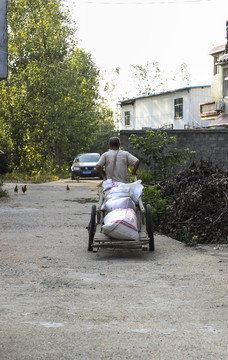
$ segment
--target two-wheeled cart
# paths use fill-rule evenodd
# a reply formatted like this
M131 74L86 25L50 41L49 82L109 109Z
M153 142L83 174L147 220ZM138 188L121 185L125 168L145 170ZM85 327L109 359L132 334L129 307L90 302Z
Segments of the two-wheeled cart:
M151 206L148 204L144 207L141 196L136 206L137 225L139 236L139 240L125 240L110 238L105 235L102 230L102 226L104 223L104 218L107 213L107 210L101 210L103 201L104 199L102 190L100 190L99 195L99 201L98 205L92 205L91 212L90 220L87 228L89 233L88 251L97 252L99 248L105 248L128 249L140 249L145 250L154 251L155 248L154 243L154 237L153 224L152 219Z

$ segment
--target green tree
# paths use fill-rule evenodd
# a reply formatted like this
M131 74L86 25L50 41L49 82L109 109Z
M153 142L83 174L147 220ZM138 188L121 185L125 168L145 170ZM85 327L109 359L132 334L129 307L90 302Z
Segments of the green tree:
M78 48L77 43L74 39L75 31L71 25L68 13L62 9L61 0L11 0L9 4L8 20L9 36L9 75L7 81L0 82L0 122L3 126L0 135L0 147L4 143L12 155L13 161L16 168L30 173L35 171L60 169L75 153L90 147L90 135L95 131L98 120L97 97L98 99L99 72L89 54Z

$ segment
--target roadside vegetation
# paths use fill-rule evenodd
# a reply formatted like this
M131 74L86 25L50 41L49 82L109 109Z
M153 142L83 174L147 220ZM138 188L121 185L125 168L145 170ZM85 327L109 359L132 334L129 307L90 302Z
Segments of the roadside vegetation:
M35 174L29 175L25 173L21 173L17 171L13 171L12 173L8 173L4 175L1 176L0 183L0 198L4 197L8 197L8 195L7 191L2 189L4 182L8 181L14 183L12 182L18 183L22 182L29 183L42 183L47 182L56 181L63 178L69 178L69 171L68 173L64 173L62 172L56 175L54 175L50 173L42 172Z
M4 177L4 181L16 182L41 183L51 181L56 181L62 178L66 178L69 177L69 173L60 173L56 175L50 173L42 172L41 172L34 174L29 175L24 173L21 173L17 171L14 171L10 174L5 174Z

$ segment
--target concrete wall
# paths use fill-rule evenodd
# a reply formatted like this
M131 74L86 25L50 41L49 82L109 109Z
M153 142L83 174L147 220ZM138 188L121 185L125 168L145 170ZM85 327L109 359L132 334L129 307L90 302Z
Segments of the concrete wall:
M180 149L188 148L197 152L196 159L200 159L211 160L215 164L217 164L221 167L228 171L228 129L200 129L198 130L167 130L166 133L170 136L174 136L177 140L174 146ZM132 151L132 147L128 140L128 139L132 133L142 137L145 131L139 130L132 131L128 130L122 130L120 133L121 146L126 150Z

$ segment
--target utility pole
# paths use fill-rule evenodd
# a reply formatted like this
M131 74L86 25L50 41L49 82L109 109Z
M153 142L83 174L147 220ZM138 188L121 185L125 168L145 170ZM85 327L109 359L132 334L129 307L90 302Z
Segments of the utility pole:
M8 48L7 27L7 0L0 0L0 80L6 79L8 75Z
M226 55L228 52L228 19L226 22L226 38L227 40L225 50Z

